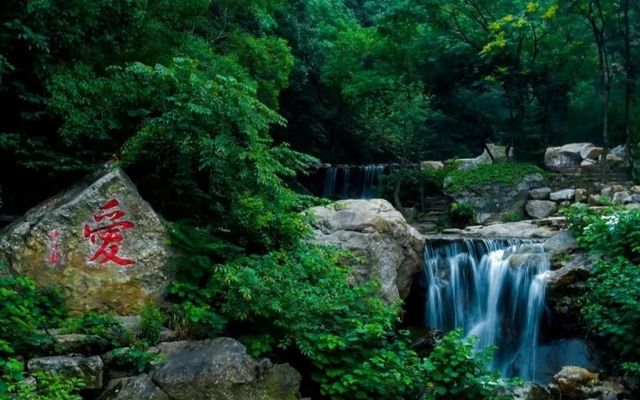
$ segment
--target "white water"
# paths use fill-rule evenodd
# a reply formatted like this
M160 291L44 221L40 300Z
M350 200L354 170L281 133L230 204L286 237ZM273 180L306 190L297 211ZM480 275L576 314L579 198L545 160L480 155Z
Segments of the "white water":
M468 336L477 336L479 349L497 345L492 367L500 371L503 376L519 376L529 380L537 380L539 330L545 309L545 291L544 276L549 270L549 264L541 245L521 241L473 240L462 240L435 246L427 245L425 252L425 270L428 288L425 320L428 326L443 331L462 328Z

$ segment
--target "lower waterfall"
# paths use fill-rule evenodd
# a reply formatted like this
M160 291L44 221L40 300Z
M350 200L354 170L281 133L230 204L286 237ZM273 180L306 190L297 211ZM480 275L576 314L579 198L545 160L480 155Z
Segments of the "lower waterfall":
M539 362L539 334L542 319L545 313L545 289L544 276L551 267L545 254L542 245L523 241L487 240L456 240L435 245L428 244L425 251L425 271L427 288L425 314L425 325L438 330L447 331L459 328L468 336L477 336L479 349L496 345L492 367L506 377L519 376L527 380L535 381L538 374L536 369Z

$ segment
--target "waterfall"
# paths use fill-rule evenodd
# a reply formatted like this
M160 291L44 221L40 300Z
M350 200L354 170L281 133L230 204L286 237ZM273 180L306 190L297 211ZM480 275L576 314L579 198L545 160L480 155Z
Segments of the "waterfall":
M426 310L425 322L430 327L444 331L461 328L467 336L477 336L479 349L496 345L492 367L499 370L504 377L519 376L528 380L537 380L539 333L542 318L545 311L545 290L544 277L550 267L542 245L524 241L472 240L459 240L437 244L428 244L425 251L425 272L427 281Z
M369 199L373 197L375 189L379 186L381 177L384 173L385 165L365 165L363 166L357 166L331 167L327 168L325 172L322 196L326 198L340 198L345 199L352 198Z
M339 168L333 167L329 167L326 171L324 180L323 191L323 197L329 198L335 196L335 191L338 169Z

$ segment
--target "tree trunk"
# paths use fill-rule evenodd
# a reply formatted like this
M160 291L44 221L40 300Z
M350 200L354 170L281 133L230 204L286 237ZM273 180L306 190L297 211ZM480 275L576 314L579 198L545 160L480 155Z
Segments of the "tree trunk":
M402 174L405 168L401 166L400 168L401 168L397 176L394 189L394 200L395 206L402 214L403 212L403 208L401 202L400 196L400 192L402 184L403 177Z
M634 152L631 135L630 122L630 109L632 98L633 83L635 79L630 44L631 38L630 38L629 7L630 0L623 0L623 27L624 49L625 75L625 94L624 117L624 129L626 141L626 155L633 181L637 181L636 171L633 152Z

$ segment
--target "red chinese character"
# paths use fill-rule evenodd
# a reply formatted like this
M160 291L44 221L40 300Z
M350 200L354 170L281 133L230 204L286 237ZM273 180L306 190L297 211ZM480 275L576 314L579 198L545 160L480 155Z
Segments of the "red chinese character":
M61 264L62 258L60 252L60 241L62 234L58 229L54 229L48 233L48 235L50 240L49 253L48 261L51 266L57 266Z
M134 264L134 260L121 257L117 254L120 249L119 244L124 241L123 231L131 229L135 226L133 222L127 221L117 221L126 215L125 213L117 208L120 204L117 199L111 199L99 207L101 214L94 214L93 218L96 223L100 223L106 220L111 223L93 228L85 223L83 231L84 237L89 239L93 245L100 241L100 246L91 257L89 261L95 261L99 259L99 263L102 265L110 261L122 266L128 266Z

